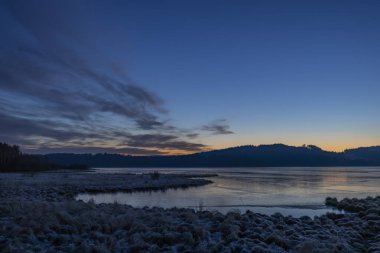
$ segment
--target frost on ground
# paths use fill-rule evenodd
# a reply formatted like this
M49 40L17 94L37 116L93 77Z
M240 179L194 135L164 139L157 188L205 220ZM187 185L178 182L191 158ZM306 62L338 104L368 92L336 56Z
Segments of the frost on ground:
M330 205L343 210L356 213L358 217L360 217L362 223L367 224L366 228L361 236L366 240L368 244L368 248L367 252L380 252L380 196L375 197L368 197L364 199L360 199L354 198L351 199L345 198L339 202L336 198L326 197L326 204Z
M170 188L183 188L195 186L200 186L211 183L212 181L200 178L199 175L171 175L163 174L156 178L150 174L106 174L84 173L59 173L0 173L0 199L12 198L13 200L16 197L24 199L34 200L38 199L51 201L72 200L77 194L87 192L105 192L128 191L137 191L164 190Z
M3 174L0 181L1 196L0 213L0 252L154 252L278 252L324 253L329 252L380 252L379 244L380 226L380 197L375 198L344 200L340 202L331 198L327 199L328 204L345 203L339 208L355 211L349 214L329 214L314 218L304 217L299 218L285 217L280 214L275 214L270 216L247 212L243 214L231 212L225 215L215 212L203 211L197 212L191 209L134 208L126 205L85 203L73 200L73 194L84 191L95 191L148 189L171 186L176 187L207 182L180 176L164 175L154 180L147 175L104 175L72 174L66 175L44 174L32 176ZM356 212L353 206L361 206Z

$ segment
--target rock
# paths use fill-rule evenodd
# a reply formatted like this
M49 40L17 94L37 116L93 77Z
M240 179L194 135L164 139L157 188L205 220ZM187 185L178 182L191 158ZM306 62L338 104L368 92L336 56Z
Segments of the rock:
M327 197L325 201L325 204L329 206L334 206L335 208L338 204L338 202L337 198L335 198Z
M283 237L276 233L273 233L266 238L265 239L265 243L269 244L273 244L273 243L278 246L284 249L289 249L289 244L288 240L287 240Z

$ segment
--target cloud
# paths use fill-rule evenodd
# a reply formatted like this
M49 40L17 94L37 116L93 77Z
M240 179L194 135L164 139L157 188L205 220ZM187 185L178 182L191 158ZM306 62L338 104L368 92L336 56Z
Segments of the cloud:
M77 126L63 125L53 121L30 119L7 115L0 113L0 120L3 124L0 124L0 139L12 143L29 146L38 146L39 144L52 143L60 143L60 145L65 145L65 143L71 143L80 140L83 142L86 140L92 140L92 141L104 139L112 137L112 133L103 129L99 131L89 131L79 124Z
M200 135L197 133L190 133L186 134L186 138L187 137L191 139L196 138Z
M68 8L72 3L62 6L51 5L51 12L57 14L58 18L52 18L52 15L37 7L36 2L31 1L23 5L16 1L7 3L10 15L14 19L12 23L18 23L18 30L7 39L15 44L0 52L0 83L2 89L24 96L30 96L42 103L49 103L49 107L57 112L64 111L66 116L77 117L87 120L94 112L113 113L130 119L139 127L146 129L153 129L164 125L162 117L167 111L164 107L164 101L158 96L144 88L133 83L123 72L121 67L116 67L103 58L87 56L95 53L89 51L77 42L77 36L72 35L75 28L65 23L69 21L58 7ZM1 27L5 30L16 29L13 27ZM112 69L118 69L117 73ZM55 22L46 22L50 20Z
M34 153L65 152L88 153L101 153L105 152L112 153L119 153L143 155L158 155L167 154L168 152L163 150L174 151L184 151L191 152L202 151L208 147L205 145L181 140L180 137L174 135L152 134L140 134L136 135L125 132L108 132L104 129L99 130L92 133L91 132L81 131L81 128L75 129L71 129L68 127L63 127L53 122L42 122L0 114L0 120L4 123L0 125L0 138L4 141L25 145L24 151ZM113 141L115 147L108 147ZM92 146L97 144L101 144L106 146ZM102 140L108 140L108 142L102 142Z
M227 120L225 119L219 119L221 120L216 120L207 125L202 126L202 130L211 132L212 134L217 135L233 134L234 132L230 130L229 131L230 127L227 123Z
M128 136L128 141L129 145L139 147L165 149L179 150L196 152L197 151L201 151L207 148L207 146L203 144L198 143L194 143L180 140L177 136L173 135L151 134L144 134L140 135L134 135Z
M76 146L54 147L48 147L40 146L37 150L31 149L25 149L24 151L31 154L35 153L38 154L61 153L72 153L85 154L92 153L90 154L105 153L119 154L138 155L164 155L168 153L158 150L152 150L136 148L125 148L103 147L80 147Z
M134 154L160 154L204 151L209 146L191 140L201 135L170 124L169 111L165 106L165 100L153 92L132 81L122 66L110 61L99 53L97 48L92 48L91 37L81 36L88 31L80 27L86 22L79 22L87 12L74 13L78 8L71 8L75 1L68 4L46 1L47 8L40 8L40 2L29 1L25 2L7 1L0 4L0 36L5 39L0 40L0 140L20 145L31 152L98 152L112 152ZM229 133L228 126L215 124L202 129L221 133ZM68 14L76 15L76 19L68 19ZM97 22L98 19L87 23Z
M71 141L86 138L95 141L99 139L106 139L115 144L117 140L126 142L129 148L124 148L126 152L145 154L163 154L163 152L141 149L133 149L133 146L140 147L144 146L165 149L172 149L176 148L180 151L199 151L203 145L188 142L180 139L180 136L175 136L176 142L146 143L138 143L139 136L135 138L130 138L130 144L123 136L133 136L130 132L134 130L167 130L181 132L180 130L166 124L167 119L160 117L168 113L164 106L164 101L156 95L142 87L126 84L102 74L96 73L82 62L77 66L69 66L57 60L52 60L38 53L29 54L34 50L22 50L16 49L14 52L16 56L7 60L4 56L0 64L0 93L3 98L0 104L2 125L0 127L2 139L13 143L28 144L34 150L38 143L41 147L40 151L52 150L45 147L48 143L52 145L56 142L66 142L53 150L83 150L81 147L70 146ZM58 80L63 77L80 84L91 82L90 86L84 89L79 85L64 85ZM89 142L87 150L91 151L104 149L90 147L96 143ZM44 138L33 145L31 139ZM116 152L123 151L118 149L105 149ZM56 67L50 69L51 65ZM135 126L130 124L134 122Z

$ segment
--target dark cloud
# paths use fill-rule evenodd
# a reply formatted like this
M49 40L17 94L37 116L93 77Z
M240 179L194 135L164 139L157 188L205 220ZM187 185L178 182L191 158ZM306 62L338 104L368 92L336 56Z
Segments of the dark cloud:
M196 138L200 135L197 133L188 133L190 134L186 134L186 138L187 137L191 139Z
M38 154L61 153L73 153L86 154L90 153L94 154L99 153L115 153L119 154L138 155L164 155L168 153L158 150L152 150L137 148L124 148L102 147L80 147L76 146L54 147L48 147L40 146L37 150L31 149L25 149L22 151L33 154L34 153Z
M221 120L216 120L207 125L202 126L202 130L208 131L215 135L222 135L229 134L233 134L234 132L230 130L230 127L225 119L219 119Z
M208 147L202 144L189 142L181 140L179 136L156 134L143 134L135 135L124 132L107 132L104 128L93 133L84 131L79 128L75 129L71 129L67 126L63 128L59 125L52 122L43 121L39 122L23 118L18 118L0 114L0 120L4 123L0 125L0 138L5 141L26 146L25 151L34 153L63 152L93 153L97 152L122 153L144 155L153 155L166 154L165 150L194 152L203 150ZM102 139L114 142L115 147L90 147L98 142L107 145L106 141L102 143ZM121 141L123 144L116 144Z
M41 101L39 103L49 103L49 107L56 112L64 112L68 117L86 119L94 112L107 112L126 117L134 121L138 127L145 129L151 129L165 125L163 124L164 119L160 119L161 115L166 113L163 100L151 92L141 87L128 83L128 80L120 81L103 73L98 73L93 70L77 57L73 61L69 56L71 51L65 53L63 57L50 56L49 52L41 53L37 50L29 48L28 50L16 50L9 58L5 55L0 62L0 78L1 88L10 92L15 92L22 96L30 96Z
M23 118L7 115L0 113L0 139L6 141L21 145L29 145L46 142L56 142L64 144L72 142L76 140L84 140L88 139L95 140L108 138L112 136L110 132L102 131L89 131L79 125L75 126L65 125L59 124L53 121L43 120L38 121L34 119Z
M204 150L208 146L198 143L193 143L185 141L180 140L177 136L172 135L152 134L144 134L140 135L132 135L128 137L128 142L131 146L140 147L150 148L167 149L177 150L190 151L194 152Z
M81 36L81 31L75 29L83 23L73 24L66 20L67 15L76 15L80 18L82 14L68 12L69 7L59 3L59 8L49 0L43 6L34 1L7 1L0 4L0 34L3 38L0 43L0 140L21 145L31 152L110 152L134 154L165 154L169 152L194 152L206 149L206 145L189 141L199 135L171 125L164 100L149 90L133 82L122 67L98 55ZM222 133L229 133L228 126L215 124L202 129ZM74 0L71 4L76 4Z
M129 85L125 87L123 86L122 86L125 92L139 101L143 102L145 104L152 105L150 106L155 106L155 108L162 111L166 111L165 109L160 107L164 104L162 99L151 92L140 87L135 85Z
M65 112L66 116L86 120L95 112L111 113L125 117L135 122L136 126L145 129L153 129L164 125L161 116L167 111L164 107L164 101L153 93L135 84L124 74L117 74L111 70L119 69L118 73L123 72L120 67L111 66L108 69L106 65L113 65L102 59L97 59L93 62L100 63L95 65L90 63L89 57L82 56L89 53L77 42L71 31L75 30L75 27L67 27L66 20L57 6L46 3L52 8L51 13L46 12L47 7L42 9L34 1L26 2L25 6L16 1L7 4L14 18L14 22L19 24L19 33L14 33L12 38L8 38L17 44L1 53L0 68L0 80L1 88L10 92L16 92L22 96L30 96L42 103L49 103L49 107L56 112ZM52 17L52 13L58 14L57 18ZM50 19L54 22L45 22ZM66 8L74 3L69 3ZM30 7L29 11L26 6Z

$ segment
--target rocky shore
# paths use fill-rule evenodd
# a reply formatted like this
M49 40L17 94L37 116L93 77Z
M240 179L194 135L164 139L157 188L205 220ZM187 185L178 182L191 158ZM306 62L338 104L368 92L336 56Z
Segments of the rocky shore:
M345 214L328 214L311 218L306 216L298 218L276 214L269 216L251 212L241 213L231 212L225 215L217 212L203 211L195 211L191 209L134 208L126 205L85 203L73 200L76 194L84 192L98 192L166 189L170 187L181 187L198 186L210 183L210 180L174 175L162 175L154 179L152 175L104 174L89 174L43 173L34 175L18 174L0 174L0 252L112 252L255 252L259 253L284 252L316 253L335 252L380 252L380 197L361 199L346 199L339 201L333 198L326 198L326 204L349 211Z

